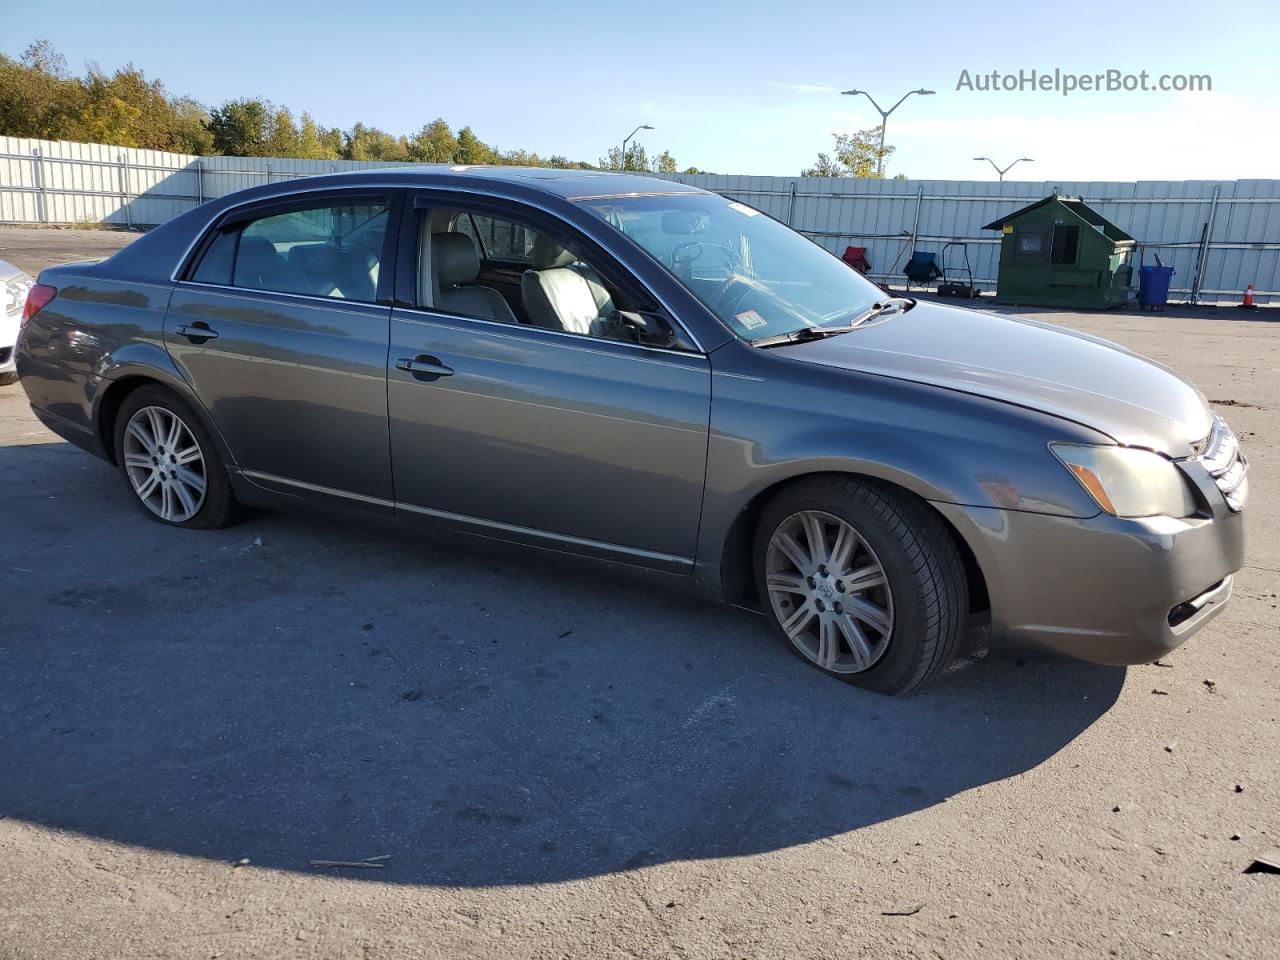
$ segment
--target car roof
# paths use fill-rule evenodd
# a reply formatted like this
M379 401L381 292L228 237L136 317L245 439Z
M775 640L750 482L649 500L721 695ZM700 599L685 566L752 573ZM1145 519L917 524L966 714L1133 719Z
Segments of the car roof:
M434 184L456 186L460 177L519 184L526 188L556 195L567 199L663 193L707 193L701 189L681 183L635 173L578 169L502 166L415 164L369 168L332 174L325 179L351 178L355 179L382 178L388 175L422 181L424 185Z

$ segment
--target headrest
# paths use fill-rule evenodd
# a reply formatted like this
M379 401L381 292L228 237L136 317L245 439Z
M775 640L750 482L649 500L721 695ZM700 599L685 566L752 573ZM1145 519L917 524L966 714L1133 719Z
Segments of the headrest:
M531 254L531 262L534 269L539 270L563 267L575 262L577 258L574 254L543 234L536 234Z
M339 251L330 243L310 244L295 246L289 252L289 260L296 263L307 272L318 274L331 273L337 270L339 265Z
M241 236L238 252L238 258L251 258L256 262L267 262L278 261L280 257L273 244L263 236Z
M441 285L448 286L473 281L477 278L480 268L480 255L474 240L470 235L456 232L433 233L431 244L433 272Z
M269 285L271 278L277 278L281 273L285 264L272 243L263 237L241 235L235 266L235 274L234 283L255 286Z

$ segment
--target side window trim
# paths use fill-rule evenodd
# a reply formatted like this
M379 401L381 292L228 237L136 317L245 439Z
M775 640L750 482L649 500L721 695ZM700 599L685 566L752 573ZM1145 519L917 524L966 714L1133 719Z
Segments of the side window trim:
M700 341L660 296L598 241L554 211L518 200L484 193L437 188L424 187L408 190L398 236L397 280L394 305L401 308L482 323L490 321L441 309L434 305L421 305L418 301L418 276L420 235L418 214L435 209L458 209L469 214L475 211L529 225L535 230L554 231L553 235L570 238L577 247L584 249L595 258L592 263L608 282L633 295L642 293L666 322L673 325L680 337L693 346L692 350L660 347L649 344L611 341L642 349L689 355L707 355ZM521 325L521 328L590 342L601 338L569 331L555 331Z

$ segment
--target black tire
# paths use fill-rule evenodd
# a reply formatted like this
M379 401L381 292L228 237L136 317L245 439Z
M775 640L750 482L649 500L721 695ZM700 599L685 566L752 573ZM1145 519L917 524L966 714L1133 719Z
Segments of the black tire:
M927 503L903 491L869 480L832 475L800 481L780 492L763 510L756 532L752 562L764 612L792 652L828 675L866 689L892 695L910 692L943 672L954 659L966 628L969 596L962 558L943 520ZM860 535L879 561L892 594L893 622L882 655L868 668L858 673L838 673L825 669L797 646L782 627L765 585L766 552L777 528L802 511L820 511L844 521Z
M115 458L133 501L148 518L168 526L197 529L214 529L228 526L237 519L238 509L226 470L215 443L200 418L185 400L167 388L157 384L137 388L126 397L116 415L113 438ZM146 505L136 491L125 464L125 432L133 415L145 407L160 407L181 420L199 447L203 459L205 483L204 500L193 515L181 521L168 520L160 516Z
M0 374L0 386L8 386L19 382L19 375L16 371L13 371Z

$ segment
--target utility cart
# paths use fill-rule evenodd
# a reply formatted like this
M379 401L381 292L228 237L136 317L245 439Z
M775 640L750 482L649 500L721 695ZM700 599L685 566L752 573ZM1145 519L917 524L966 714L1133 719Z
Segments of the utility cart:
M974 298L979 295L973 280L973 274L967 252L967 243L954 241L944 245L941 251L941 266L942 274L937 287L937 295L947 297ZM949 257L948 252L952 248L959 248L958 251L952 251Z

